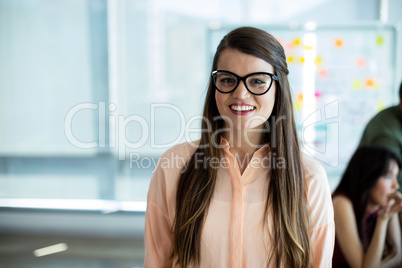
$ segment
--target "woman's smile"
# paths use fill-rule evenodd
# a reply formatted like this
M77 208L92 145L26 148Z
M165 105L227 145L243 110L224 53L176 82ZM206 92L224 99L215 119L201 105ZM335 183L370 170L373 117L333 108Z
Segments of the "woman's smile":
M252 105L241 103L234 103L230 105L229 106L230 110L236 115L247 115L251 114L255 111L256 107Z

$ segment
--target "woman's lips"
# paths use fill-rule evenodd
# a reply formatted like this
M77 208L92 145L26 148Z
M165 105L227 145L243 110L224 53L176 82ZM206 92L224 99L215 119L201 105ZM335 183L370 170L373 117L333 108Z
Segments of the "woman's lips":
M230 110L236 115L247 115L253 113L256 108L256 107L251 105L245 104L233 104L229 106Z

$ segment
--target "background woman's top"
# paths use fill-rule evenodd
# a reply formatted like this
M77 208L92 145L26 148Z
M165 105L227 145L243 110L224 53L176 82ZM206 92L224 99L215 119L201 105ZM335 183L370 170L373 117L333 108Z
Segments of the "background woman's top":
M273 228L268 219L268 228L262 223L267 195L267 185L269 178L269 149L268 145L261 148L252 155L246 169L240 174L239 164L231 153L227 140L222 139L224 155L216 165L219 169L214 192L203 228L201 238L201 260L200 267L266 267L271 247L275 242L270 234ZM175 218L176 198L177 185L185 165L195 151L197 145L187 143L176 146L164 153L160 158L151 182L148 197L145 228L145 267L176 267L176 260L169 260L173 238L172 227ZM331 267L335 233L331 195L325 171L318 162L303 155L303 165L305 176L306 193L311 226L311 256L315 267ZM204 168L205 162L200 155L196 168ZM277 168L286 168L287 163L280 163L285 165ZM275 263L269 266L276 267Z
M362 243L365 251L368 247L371 241L371 239L373 235L378 214L379 210L377 210L371 213L366 213L364 220L364 231L363 233L364 235ZM335 245L333 257L333 268L346 268L350 267L346 260L338 242L336 238L335 239ZM346 194L338 192L337 192L332 195L333 200L336 196L337 196L341 195L347 197L345 198L349 198Z

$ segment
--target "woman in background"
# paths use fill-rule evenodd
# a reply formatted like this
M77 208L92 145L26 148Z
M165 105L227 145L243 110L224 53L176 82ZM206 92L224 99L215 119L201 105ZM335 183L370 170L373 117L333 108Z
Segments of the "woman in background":
M333 262L333 268L342 267L400 267L402 258L401 247L401 229L398 214L402 209L402 197L398 190L399 186L397 178L401 163L397 156L386 148L371 145L359 148L352 157L338 187L334 190L333 198L336 232L336 241Z
M204 106L201 141L176 145L161 156L151 182L148 197L145 230L145 267L290 267L294 268L315 267L330 267L332 259L334 236L333 210L330 192L325 171L317 162L301 155L293 114L286 59L283 48L275 38L264 31L249 26L234 30L224 37L218 46L213 62L208 90Z

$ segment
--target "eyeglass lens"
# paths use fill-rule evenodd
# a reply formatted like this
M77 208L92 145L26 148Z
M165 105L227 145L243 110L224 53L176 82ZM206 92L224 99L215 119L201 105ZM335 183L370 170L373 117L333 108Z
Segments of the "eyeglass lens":
M267 91L272 83L272 77L266 74L256 74L251 76L247 77L246 82L246 86L252 93L257 94L261 94ZM232 74L225 72L218 72L213 75L215 85L220 91L225 92L229 92L233 90L237 86L239 82L237 77Z

